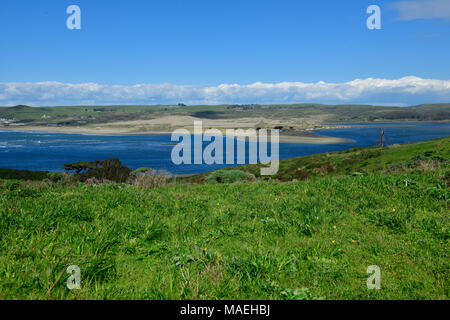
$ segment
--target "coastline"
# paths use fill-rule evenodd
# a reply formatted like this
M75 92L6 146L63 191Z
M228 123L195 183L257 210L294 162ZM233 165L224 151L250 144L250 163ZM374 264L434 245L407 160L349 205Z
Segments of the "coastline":
M35 132L52 133L75 134L94 135L127 136L148 136L169 135L173 132L165 131L132 131L129 129L117 129L70 127L55 127L33 126L15 126L13 127L9 126L7 127L0 127L0 132L14 131L17 132ZM279 139L279 143L319 144L335 144L353 142L353 140L339 138L316 134L309 136L304 136L284 135L280 134Z

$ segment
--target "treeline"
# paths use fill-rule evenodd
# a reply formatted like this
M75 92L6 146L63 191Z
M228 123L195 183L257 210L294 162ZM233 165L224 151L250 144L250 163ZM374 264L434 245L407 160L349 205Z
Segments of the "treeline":
M388 113L383 114L382 119L394 120L407 119L412 119L422 121L431 121L450 120L450 111L425 112L419 111L421 112L410 110L401 110L397 111L393 111Z

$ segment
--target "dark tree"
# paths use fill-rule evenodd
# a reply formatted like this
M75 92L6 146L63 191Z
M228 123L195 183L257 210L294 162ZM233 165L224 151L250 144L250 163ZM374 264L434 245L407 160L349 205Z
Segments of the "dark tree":
M67 171L74 171L78 174L81 181L84 181L90 178L95 178L101 180L108 180L116 182L125 182L128 178L132 170L123 165L119 159L113 158L115 159L109 159L102 161L97 160L92 162L79 162L72 164L65 164L63 168Z
M79 174L84 171L94 168L93 164L88 162L76 162L78 163L69 164L65 164L64 166L64 170L69 171L74 171L78 174Z

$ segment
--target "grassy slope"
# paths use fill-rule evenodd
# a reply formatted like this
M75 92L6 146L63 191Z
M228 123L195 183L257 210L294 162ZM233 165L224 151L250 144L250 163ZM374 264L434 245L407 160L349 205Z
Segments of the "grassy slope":
M302 180L313 177L319 177L325 175L337 175L357 173L367 173L386 170L392 165L406 162L417 156L427 158L440 157L446 159L450 159L450 138L443 138L430 141L391 146L383 149L377 147L367 148L355 148L348 150L330 153L316 154L308 156L280 160L279 170L278 173L270 178L283 181ZM239 169L253 174L259 178L261 165L257 165L247 165L239 166ZM203 183L206 176L210 173L206 173L184 178L185 181L196 183ZM232 170L237 168L229 168L223 170Z
M389 162L405 161L431 150L438 156L449 160L449 138L438 140L386 149L379 157L365 159L368 174L355 176L333 174L295 182L266 182L223 185L180 185L148 190L121 185L65 187L56 185L40 186L3 187L0 197L0 298L47 298L68 299L78 298L213 299L239 298L296 299L322 298L331 299L449 299L449 253L448 186L443 178L445 169L427 172L413 171L391 174L376 171ZM82 274L82 290L70 292L65 286L65 268L72 264L80 265ZM366 290L366 271L368 265L379 265L382 271L381 290ZM342 168L360 169L356 163L344 160L363 151L333 154L330 157L342 156Z

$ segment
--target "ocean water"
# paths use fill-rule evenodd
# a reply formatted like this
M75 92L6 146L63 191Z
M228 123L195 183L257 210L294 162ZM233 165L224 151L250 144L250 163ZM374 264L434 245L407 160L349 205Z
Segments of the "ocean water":
M62 171L65 163L71 163L81 161L103 160L109 158L119 158L123 164L133 169L141 167L149 167L160 170L164 170L174 174L188 174L205 172L224 167L228 165L208 165L204 164L190 165L174 165L171 159L171 153L174 146L170 135L150 136L129 136L70 134L39 132L24 132L0 131L0 168L57 171ZM388 140L387 144L398 144L410 142L415 142L450 136L450 123L440 123L384 123L370 124L358 123L363 127L319 130L315 133L324 135L349 139L354 142L334 144L302 144L280 143L280 159L289 158L318 153L337 151L357 147L376 146L379 136L379 128L384 128L385 136Z

